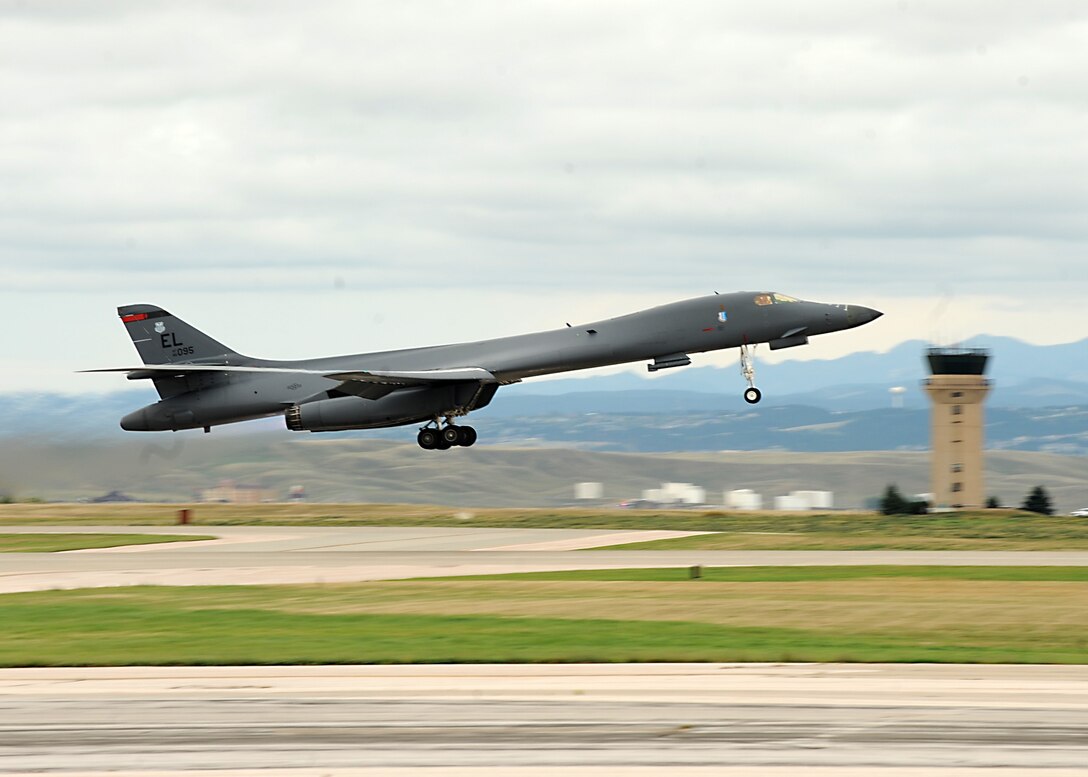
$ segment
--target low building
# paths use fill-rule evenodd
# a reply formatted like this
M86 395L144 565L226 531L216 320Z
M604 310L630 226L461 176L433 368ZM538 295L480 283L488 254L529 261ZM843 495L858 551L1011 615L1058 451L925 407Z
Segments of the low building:
M130 496L115 490L103 495L91 498L85 501L92 504L111 503L126 503L140 501Z
M226 503L249 504L277 501L277 494L275 490L256 485L240 483L232 480L223 480L216 486L200 492L200 501L210 503Z
M833 492L809 490L792 491L789 495L775 497L775 510L792 511L823 510L832 509L833 503Z
M304 486L300 485L294 485L289 489L288 496L288 502L303 502L307 500L307 495Z
M688 483L667 482L662 484L660 488L643 490L642 499L661 505L682 505L689 506L706 504L706 492L704 488Z

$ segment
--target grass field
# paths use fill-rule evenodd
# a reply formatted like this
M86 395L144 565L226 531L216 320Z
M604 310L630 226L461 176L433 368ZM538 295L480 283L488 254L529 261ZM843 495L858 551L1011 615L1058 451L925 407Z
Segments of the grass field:
M133 545L139 545L215 539L211 536L175 535L128 534L64 534L46 533L38 534L21 533L17 534L0 534L0 553L23 552L57 552L74 550L106 548Z
M263 505L191 505L193 523L204 525L358 526L445 526L495 528L570 528L616 530L661 529L717 532L713 535L614 547L622 549L878 550L1088 550L1088 520L1000 510L915 516L886 516L869 513L800 514L796 513L727 513L712 511L666 511L603 509L462 509L432 506L365 504L271 504ZM18 504L0 506L0 531L4 525L168 525L176 522L180 505L148 505Z
M686 580L686 570L616 570L461 579L392 581L315 586L143 587L23 593L0 596L0 665L247 664L442 662L778 661L1088 663L1088 571L1078 568L879 567L845 568L776 568L706 569L702 580Z
M918 580L1002 581L1011 582L1088 582L1088 567L1012 566L926 566L859 565L855 566L723 567L700 567L700 581L741 583L756 582L814 582L872 580L891 578ZM472 581L603 581L674 582L693 581L689 567L549 571L426 579L431 580Z

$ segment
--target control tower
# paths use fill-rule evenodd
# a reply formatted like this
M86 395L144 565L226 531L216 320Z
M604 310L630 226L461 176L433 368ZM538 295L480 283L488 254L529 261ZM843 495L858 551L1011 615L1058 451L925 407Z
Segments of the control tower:
M931 420L931 488L936 507L982 507L985 501L983 448L984 428L984 403L992 384L984 376L990 352L982 349L963 349L929 348L926 354L931 376L923 385L932 403Z

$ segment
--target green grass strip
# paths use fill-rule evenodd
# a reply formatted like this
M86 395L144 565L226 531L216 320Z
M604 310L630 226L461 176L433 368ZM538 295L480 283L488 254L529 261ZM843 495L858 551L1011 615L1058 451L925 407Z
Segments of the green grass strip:
M603 569L520 573L442 578L431 579L466 580L589 581L631 581L654 582L684 581L699 582L807 582L891 578L983 581L1088 582L1088 567L1013 566L911 566L858 565L854 566L763 566L741 567L701 567L701 578L692 581L690 567Z
M1083 663L1088 659L1084 646L1073 643L1027 644L946 642L893 634L837 634L797 629L734 627L690 622L393 615L317 615L255 610L165 610L135 605L94 602L24 605L7 602L0 610L0 666L230 665L530 662L541 663L729 661L953 662L960 663Z
M117 547L122 546L180 542L216 539L212 536L104 533L98 534L88 533L84 534L30 533L14 533L12 534L0 534L0 553L31 552L37 553Z

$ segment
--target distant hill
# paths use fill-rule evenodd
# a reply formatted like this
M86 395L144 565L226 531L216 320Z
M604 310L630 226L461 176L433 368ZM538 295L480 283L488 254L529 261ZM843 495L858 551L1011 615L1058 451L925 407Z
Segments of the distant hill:
M606 498L614 503L669 481L691 482L707 489L709 501L719 502L724 489L753 488L769 499L799 489L832 490L840 507L860 507L894 481L907 494L927 490L928 454L916 452L795 453L770 451L722 453L608 453L558 448L488 446L427 453L413 445L378 440L334 439L293 435L285 431L235 436L193 435L60 444L41 439L0 445L0 491L52 499L86 499L115 491L148 501L191 500L195 493L226 478L271 489L284 496L292 485L302 485L312 501L360 501L488 506L552 506L572 503L574 482L602 481ZM1006 451L987 454L988 493L999 495L1007 504L1018 504L1034 485L1044 484L1063 512L1088 505L1088 485L1083 458Z
M557 443L591 449L622 451L708 451L739 450L842 451L927 450L929 446L929 410L887 409L852 412L835 412L807 406L771 406L758 409L672 412L607 411L608 395L599 395L600 409L578 413L526 414L520 417L480 415L475 422L483 440L508 444L522 442ZM989 449L1039 451L1073 455L1088 455L1088 406L1064 408L989 409L987 413L986 444Z
M782 396L787 404L796 404L799 397L845 386L883 387L883 400L875 406L888 406L887 388L900 385L914 390L928 373L923 358L928 344L918 339L902 343L885 353L859 352L832 360L790 360L778 364L758 363L758 382L764 390L766 402ZM1051 389L1032 390L1033 385L1066 387L1081 398L1088 389L1088 338L1074 343L1040 346L1005 337L982 335L969 341L971 346L990 348L993 355L987 372L997 387L992 403L1003 406L1024 406L1021 401L1005 401L1000 395L1007 387L1021 387L1016 396L1030 397L1038 392L1047 404L1065 404L1067 399L1053 402L1046 398ZM627 372L615 375L528 382L515 388L527 393L552 394L580 391L613 391L639 389L673 390L719 394L740 395L743 383L735 367L689 367L661 372L651 380L647 374Z
M674 370L652 380L634 373L522 383L502 388L491 406L471 416L484 444L555 444L614 451L693 451L777 449L802 451L921 450L928 446L928 403L918 384L925 375L922 359L925 343L911 340L884 354L859 353L829 361L786 362L762 367L759 382L765 397L760 406L747 406L740 397L743 382L735 368L693 367ZM1009 338L981 337L972 342L993 348L992 375L996 386L987 408L987 445L995 449L1045 451L1077 455L1088 454L1088 340L1065 345L1033 346ZM157 398L150 386L101 395L15 394L0 397L0 437L45 438L56 440L113 439L129 437L118 428L120 416ZM283 429L283 419L274 418L238 426L215 428L215 437ZM412 440L410 428L347 433L348 438ZM901 384L906 390L902 408L891 409L888 389ZM146 440L172 445L172 434L147 435Z
M501 395L492 406L472 415L472 424L480 431L480 444L557 445L611 451L702 451L774 449L800 451L925 450L928 446L928 409L907 408L842 411L807 405L736 405L721 395L664 391L617 391L613 392L581 392L564 395ZM173 445L177 439L204 436L199 432L136 434L122 432L116 425L121 414L153 399L128 393L95 397L25 396L16 402L0 403L3 437L78 442L88 440L130 439L148 445ZM990 449L1038 451L1088 456L1088 405L1046 408L988 408L986 438ZM415 437L411 427L323 435L295 434L298 438L381 439L409 442ZM284 430L282 418L272 418L240 425L214 428L212 437L221 438Z

